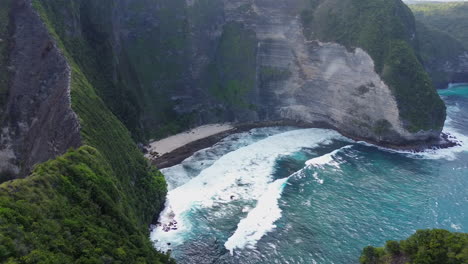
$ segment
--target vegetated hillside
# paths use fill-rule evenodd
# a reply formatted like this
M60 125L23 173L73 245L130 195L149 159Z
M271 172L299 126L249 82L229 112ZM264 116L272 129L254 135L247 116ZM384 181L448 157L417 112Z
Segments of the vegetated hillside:
M468 49L468 3L460 2L451 2L447 3L430 3L410 5L410 7L413 12L416 19L426 25L447 33L459 41Z
M168 263L172 262L167 255L157 252L148 239L148 225L163 206L166 193L166 185L163 175L150 166L133 141L128 130L112 113L98 95L92 81L92 74L99 75L98 68L94 73L88 69L84 70L72 54L80 54L82 60L93 60L91 56L71 44L80 44L68 41L66 35L61 35L57 29L61 23L70 22L70 20L59 20L53 9L43 1L34 1L33 5L66 58L71 67L71 90L72 108L78 114L84 146L76 150L70 150L64 155L53 160L37 166L27 178L6 182L0 185L0 262L11 263ZM53 1L49 3L66 8L76 8L74 1ZM30 8L27 2L16 2L15 12L21 12ZM57 48L54 44L48 49Z
M461 264L468 263L468 234L464 233L453 233L446 230L436 229L431 230L419 230L407 239L400 241L387 241L385 247L377 248L370 246L363 249L360 261L363 264L402 264L406 263L413 264Z
M417 30L418 34L421 60L428 71L429 71L435 85L439 88L446 88L448 83L464 82L468 82L468 3L454 3L429 3L410 5L417 21Z
M331 0L326 1L314 0L316 8L302 13L306 34L310 39L317 38L324 41L331 41L340 43L350 49L361 47L370 54L374 61L376 72L380 74L385 82L389 85L397 99L400 115L410 130L415 132L424 129L440 129L445 119L445 108L444 104L437 94L427 74L417 58L417 43L414 19L410 10L401 0L347 0L343 1Z
M151 210L163 200L164 178L158 171L152 171L147 178L142 173L140 177L145 177L135 190L144 193L147 197L140 197L131 191L126 183L117 177L108 160L93 147L85 146L77 150L71 150L63 156L38 166L29 177L0 185L0 262L7 263L171 263L169 256L156 252L147 237L147 223L151 216Z

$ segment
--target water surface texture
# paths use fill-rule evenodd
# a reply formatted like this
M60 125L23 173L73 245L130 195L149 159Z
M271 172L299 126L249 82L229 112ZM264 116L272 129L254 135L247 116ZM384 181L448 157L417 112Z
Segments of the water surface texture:
M448 107L448 119L444 130L457 138L463 145L449 149L429 151L417 154L391 151L348 139L329 129L262 128L231 136L210 148L200 151L179 165L163 170L168 180L170 190L166 208L160 217L161 225L152 231L151 238L159 250L172 250L172 256L181 263L357 263L362 248L368 245L383 246L386 240L398 240L406 238L418 229L431 228L443 228L453 231L468 232L468 86L455 86L440 92ZM171 231L165 232L162 225L166 225Z

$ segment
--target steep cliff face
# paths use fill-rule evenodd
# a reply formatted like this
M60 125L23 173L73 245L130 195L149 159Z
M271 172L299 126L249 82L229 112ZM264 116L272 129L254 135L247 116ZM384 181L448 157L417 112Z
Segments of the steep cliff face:
M447 33L427 26L421 23L418 23L418 30L420 42L420 52L422 61L435 85L439 89L444 89L451 83L468 83L468 49L463 46L462 43Z
M258 99L253 103L260 119L280 119L284 118L312 122L324 122L353 137L398 145L410 141L425 140L439 135L445 116L445 109L413 52L411 36L415 34L414 21L408 9L399 1L382 2L342 1L230 1L225 6L226 20L245 24L247 28L255 32L258 40L257 51L257 82L254 89ZM405 64L404 69L399 64Z
M437 88L446 88L449 83L468 83L468 30L466 30L468 23L468 3L428 3L420 4L410 5L417 21L417 28L419 40L421 58L424 65Z
M78 0L67 3L44 0L40 2L62 44L107 106L126 126L137 141L168 135L193 125L224 121L243 122L288 119L312 123L325 123L352 137L396 145L436 138L441 130L445 116L445 108L432 87L415 54L418 44L414 20L406 6L400 0L384 1L283 0L279 1L223 0L171 1L166 0L114 1L98 1ZM6 172L25 174L36 164L64 153L67 148L80 146L79 122L70 107L70 67L39 19L25 8L26 2L13 1L14 14L3 33L12 37L2 39L3 59L9 70L2 73L3 91L2 166ZM459 46L451 53L432 60L424 56L434 47L425 45L421 49L422 58L433 75L451 73L445 81L463 81L468 64L468 54ZM444 57L448 60L441 64L439 58ZM421 34L423 40L428 34Z
M70 16L68 20L58 19L63 12L52 13L44 1L16 0L7 11L11 27L6 64L1 60L1 66L6 65L10 67L8 93L2 93L2 99L6 97L2 139L2 157L7 157L1 168L20 173L25 179L0 178L0 263L32 262L57 263L173 263L169 256L156 251L149 240L148 226L164 205L166 186L163 175L157 170L151 167L138 149L125 126L115 117L97 93L95 85L109 77L97 68L87 69L81 66L93 65L98 50L91 53L82 43L69 41L66 35L61 35L64 23L74 23L82 18ZM65 10L72 10L79 5L73 1L52 1ZM31 174L26 172L33 164L47 159L51 160L33 167ZM2 11L0 21L4 21ZM66 31L70 35L76 31Z
M132 132L134 138L140 141L173 133L193 125L224 121L249 121L291 119L308 122L324 122L353 137L398 145L438 137L445 118L445 109L414 53L417 42L413 16L400 0L384 1L280 0L244 0L226 1L218 0L170 1L166 0L114 1L98 1L77 0L67 6L47 0L42 0L43 5L57 20L56 30L99 94L113 112Z
M70 90L70 68L37 14L33 12L27 1L12 1L11 12L11 34L8 40L11 48L8 58L9 83L8 98L5 103L1 128L0 173L7 177L12 177L16 174L24 175L30 172L34 165L48 160L64 153L69 147L77 147L81 145L80 127L77 116L71 109Z

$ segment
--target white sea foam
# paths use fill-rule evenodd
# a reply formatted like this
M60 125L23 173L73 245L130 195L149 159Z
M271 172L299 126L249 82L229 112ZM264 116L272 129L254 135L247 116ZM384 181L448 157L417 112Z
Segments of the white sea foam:
M320 184L323 184L324 182L324 180L318 177L318 172L314 172L313 174L313 178Z
M452 105L447 107L447 117L444 128L443 132L451 136L453 141L454 140L460 145L449 148L433 150L427 150L421 153L410 154L410 155L418 158L429 159L438 159L455 160L460 152L468 152L468 135L464 132L460 131L454 127L452 116L456 115L460 110L459 105Z
M308 166L318 167L320 168L324 166L324 165L328 165L333 166L338 168L340 163L334 160L334 156L340 151L347 148L349 148L352 146L346 146L329 153L309 160L304 163Z
M451 140L455 141L459 145L452 147L448 148L436 149L428 149L422 152L416 152L401 150L390 149L378 146L361 141L356 143L364 145L376 147L384 151L403 154L408 156L412 158L421 159L427 159L436 160L440 159L451 160L455 160L458 154L464 152L468 152L468 136L466 132L464 133L460 131L453 126L453 120L451 117L460 111L458 105L454 105L452 106L448 106L447 111L448 114L443 131L446 134L452 136Z
M438 159L455 160L458 154L462 152L468 152L468 137L460 132L454 128L449 126L445 126L444 132L454 137L456 141L459 145L452 147L443 149L431 150L427 150L421 153L411 154L414 156L426 159Z
M453 229L458 231L462 229L462 228L460 224L457 224L451 223L451 228L453 228Z
M166 232L160 227L153 230L151 236L153 241L158 240L155 244L158 249L167 250L167 243L175 245L183 242L183 234L192 228L187 220L187 215L191 210L199 208L209 208L214 205L232 202L233 198L248 201L265 201L259 204L248 214L257 214L263 210L257 209L258 205L266 206L270 200L277 204L277 199L269 199L268 193L275 191L280 194L277 188L270 187L270 184L280 184L272 181L271 177L276 159L281 155L298 151L303 147L316 147L319 143L329 142L333 139L345 139L335 131L322 129L299 129L275 135L228 153L217 160L209 167L201 171L199 175L191 179L186 183L170 191L167 196L166 207L160 217L160 222L164 224L176 219L178 223L177 230ZM257 234L267 233L261 231Z
M265 193L260 198L257 203L257 205L254 209L250 211L246 218L242 219L239 223L237 229L233 235L229 238L225 244L225 246L232 254L235 249L251 248L255 247L256 243L267 233L271 231L276 227L275 223L281 216L282 211L278 205L278 201L281 196L282 191L286 183L289 178L283 178L275 181L269 185Z
M306 162L306 167L298 171L286 178L277 180L269 184L267 190L260 198L256 206L247 216L247 217L241 220L235 233L229 238L225 244L225 247L233 254L235 249L251 248L255 247L256 243L266 234L276 228L275 222L281 218L281 213L282 211L279 206L278 201L281 197L284 187L290 178L300 175L304 175L304 169L312 166L322 168L326 165L334 166L338 168L339 164L334 160L334 156L340 151L345 148L349 148L351 146L347 146L310 160ZM323 184L323 180L318 178L318 173L314 173L313 177L319 184Z
M201 171L213 165L219 158L228 153L236 150L242 147L247 146L267 137L295 129L291 127L265 127L263 128L256 128L246 132L238 133L228 136L212 146L198 151L183 161L179 164L169 168L162 169L161 171L164 175L167 183L169 191L178 187L186 183L195 177L199 175Z

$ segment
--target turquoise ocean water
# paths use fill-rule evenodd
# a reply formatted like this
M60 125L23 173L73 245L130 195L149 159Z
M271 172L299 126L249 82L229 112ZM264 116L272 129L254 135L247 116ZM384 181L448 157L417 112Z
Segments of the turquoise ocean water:
M362 248L367 245L382 246L386 240L403 240L418 229L439 228L468 233L468 86L455 86L439 92L448 106L448 119L444 130L461 141L461 146L415 154L387 150L345 138L333 131L324 129L264 128L230 136L212 147L198 152L181 164L164 170L170 188L167 205L160 219L162 225L172 223L170 232L165 232L162 226L153 229L151 237L158 249L171 251L173 257L181 263L357 263Z

